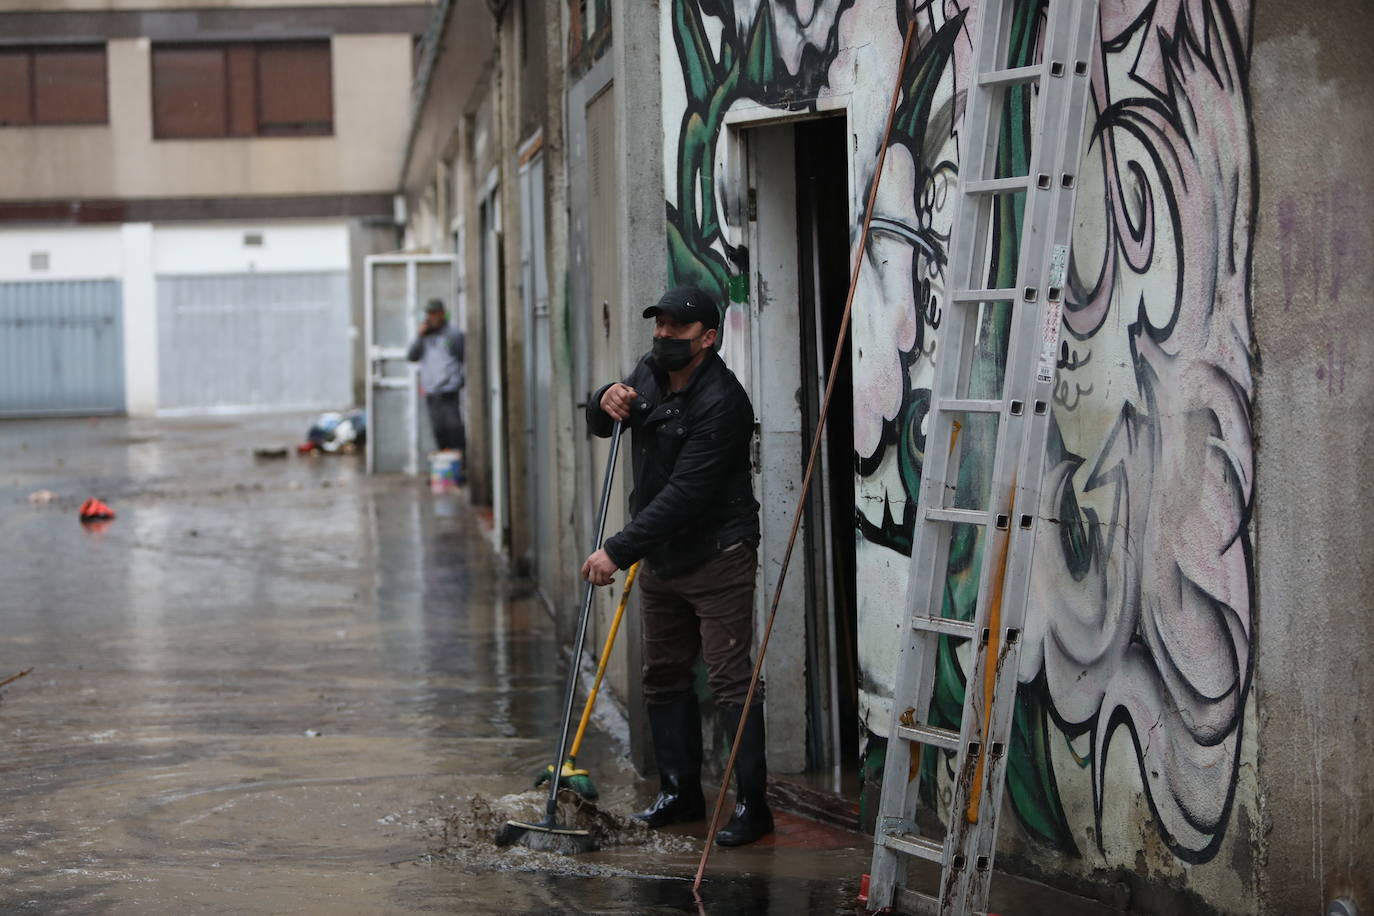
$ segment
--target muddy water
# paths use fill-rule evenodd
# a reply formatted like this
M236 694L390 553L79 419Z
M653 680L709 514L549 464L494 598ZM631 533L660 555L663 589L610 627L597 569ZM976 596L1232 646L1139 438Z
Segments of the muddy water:
M493 827L515 810L538 810L544 795L529 789L551 753L563 682L549 620L526 586L499 574L477 522L458 499L436 498L409 481L365 479L352 458L254 460L254 446L294 443L309 419L288 416L228 421L0 421L0 678L32 665L35 672L0 691L0 912L86 913L699 912L690 890L701 827L665 834L638 833L621 819L651 794L606 736L592 732L580 758L600 787L609 841L597 854L571 858L490 844ZM848 912L868 851L757 847L717 852L704 891L706 913ZM80 527L75 510L90 495L106 500L119 517L101 532ZM50 502L30 504L30 492L53 492Z

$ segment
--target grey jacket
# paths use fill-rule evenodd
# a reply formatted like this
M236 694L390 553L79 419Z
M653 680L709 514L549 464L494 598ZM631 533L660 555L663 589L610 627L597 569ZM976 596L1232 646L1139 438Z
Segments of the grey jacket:
M464 336L461 331L446 323L440 330L419 337L411 344L407 356L408 360L420 363L420 382L426 394L440 394L460 391L465 382L464 355Z

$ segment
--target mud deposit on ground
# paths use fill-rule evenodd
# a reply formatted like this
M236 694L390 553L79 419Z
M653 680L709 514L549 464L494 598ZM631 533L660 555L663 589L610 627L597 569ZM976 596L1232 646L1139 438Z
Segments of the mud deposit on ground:
M588 862L582 857L532 850L522 846L498 847L493 840L508 819L534 824L542 820L548 796L543 790L533 790L490 799L476 793L461 803L444 807L430 825L433 841L428 858L432 861L450 861L470 867L583 875L628 875L636 873L602 863ZM610 813L566 788L559 793L557 815L560 824L590 831L601 851L622 847L638 847L650 852L679 856L697 852L697 844L687 838L653 830L631 817Z

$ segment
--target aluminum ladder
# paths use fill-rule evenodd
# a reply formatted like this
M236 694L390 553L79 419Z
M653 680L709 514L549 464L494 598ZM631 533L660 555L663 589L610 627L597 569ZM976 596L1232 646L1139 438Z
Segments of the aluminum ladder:
M1018 668L1053 391L1077 180L1091 91L1090 69L1097 40L1098 0L1048 0L1043 36L1034 35L1039 9L1035 0L982 0L978 7L964 129L964 150L949 247L945 323L939 338L904 620L869 888L869 909L960 915L986 912L1014 711ZM940 639L971 641L971 660L958 731L929 723ZM924 835L917 822L922 747L953 755L953 789L941 839ZM951 541L959 535L966 549L971 534L981 546L973 620L944 616ZM938 864L941 878L934 894L906 887L913 856ZM1029 130L1018 135L1009 105L1012 98L1030 114ZM1029 133L1030 155L1008 156L1004 146ZM1005 329L1005 351L988 337L994 325ZM976 469L960 488L961 468L966 460ZM932 811L921 822L930 829L936 820Z

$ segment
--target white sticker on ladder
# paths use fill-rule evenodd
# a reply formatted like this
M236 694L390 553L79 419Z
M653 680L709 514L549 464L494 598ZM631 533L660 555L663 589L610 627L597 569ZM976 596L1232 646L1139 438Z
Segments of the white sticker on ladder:
M1037 370L1037 383L1047 383L1052 381L1057 362L1056 353L1062 314L1063 287L1067 272L1068 245L1056 245L1054 249L1049 271L1049 286L1061 291L1058 296L1051 297L1047 304L1042 332L1042 349Z

